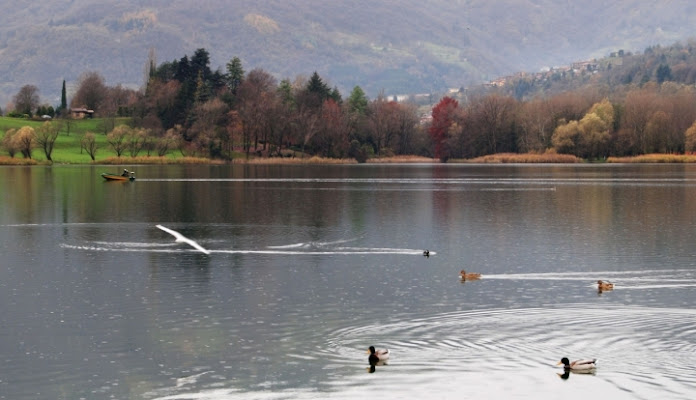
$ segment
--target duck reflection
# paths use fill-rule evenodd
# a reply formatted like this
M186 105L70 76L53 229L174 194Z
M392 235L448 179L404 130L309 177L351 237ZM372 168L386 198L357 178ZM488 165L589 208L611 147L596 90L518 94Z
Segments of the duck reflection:
M579 371L568 369L564 369L564 373L557 373L557 374L561 379L566 380L570 377L571 373L573 374L588 375L596 375L596 370L592 369L593 370L579 370Z
M376 371L376 367L378 366L382 366L387 365L386 361L376 361L378 362L369 361L370 366L367 369L368 373L373 373Z

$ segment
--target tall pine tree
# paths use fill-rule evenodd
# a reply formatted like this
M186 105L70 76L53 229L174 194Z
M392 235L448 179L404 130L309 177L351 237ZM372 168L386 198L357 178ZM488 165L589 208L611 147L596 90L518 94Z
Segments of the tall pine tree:
M62 85L61 98L61 102L58 114L60 115L64 115L67 111L67 103L66 88L66 84L65 80L63 80Z

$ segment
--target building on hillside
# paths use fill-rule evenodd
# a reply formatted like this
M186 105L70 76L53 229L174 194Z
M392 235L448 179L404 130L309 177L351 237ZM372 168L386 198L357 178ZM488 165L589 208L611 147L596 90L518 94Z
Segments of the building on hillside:
M585 71L594 72L598 70L598 64L594 61L582 61L578 62L574 62L571 66L574 71L577 72Z
M71 109L70 110L70 114L72 118L76 119L93 118L94 111L89 109L83 108L73 108Z

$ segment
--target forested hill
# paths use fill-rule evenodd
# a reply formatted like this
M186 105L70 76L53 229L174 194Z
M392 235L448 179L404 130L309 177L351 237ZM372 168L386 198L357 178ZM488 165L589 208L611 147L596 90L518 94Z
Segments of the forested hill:
M565 65L576 60L602 56L619 49L638 51L655 44L669 44L689 37L696 22L696 4L691 0L618 0L610 2L603 0L566 1L548 0L362 0L340 1L310 0L156 0L145 2L130 0L55 0L48 2L17 0L0 11L0 109L26 84L38 85L42 100L57 105L63 78L71 85L85 71L98 71L106 80L108 85L141 86L149 49L155 48L158 63L174 60L203 47L210 52L212 69L224 66L232 57L240 57L245 69L262 68L279 78L293 78L298 75L310 76L314 70L344 93L359 84L370 97L383 90L387 94L429 92L470 85L519 71L536 71L545 66Z

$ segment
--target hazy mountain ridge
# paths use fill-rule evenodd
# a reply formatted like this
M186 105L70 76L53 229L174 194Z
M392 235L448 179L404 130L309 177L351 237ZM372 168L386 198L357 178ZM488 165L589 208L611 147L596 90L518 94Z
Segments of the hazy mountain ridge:
M338 86L344 95L355 85L360 85L372 97L382 90L388 93L411 93L436 91L473 84L518 71L535 71L544 66L564 65L576 60L603 56L618 49L634 51L656 44L669 44L692 36L690 28L696 20L696 5L687 0L661 1L626 0L607 3L599 0L557 2L553 0L512 0L501 2L478 0L358 0L347 2L261 0L151 1L144 4L134 1L56 0L47 5L20 0L0 13L0 108L25 84L36 84L45 102L57 103L63 78L71 84L85 71L96 70L104 76L108 84L141 85L149 47L155 48L158 63L178 59L202 47L210 52L212 69L222 68L233 56L241 57L245 69L262 68L280 78L311 74L315 69L331 85Z

